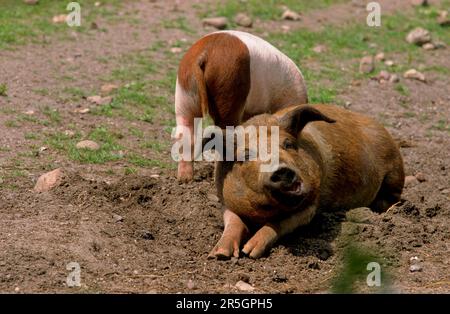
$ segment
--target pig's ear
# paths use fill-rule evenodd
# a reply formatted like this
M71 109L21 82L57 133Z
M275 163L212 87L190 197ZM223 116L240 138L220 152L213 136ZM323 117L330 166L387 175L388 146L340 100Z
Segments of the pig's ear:
M317 121L324 121L330 123L336 122L336 120L330 118L312 106L301 106L288 112L279 118L279 123L280 127L284 129L288 132L295 136L303 129L308 122Z

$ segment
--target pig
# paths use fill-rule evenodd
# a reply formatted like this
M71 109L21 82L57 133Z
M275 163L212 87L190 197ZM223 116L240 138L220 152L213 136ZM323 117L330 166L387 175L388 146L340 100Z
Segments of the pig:
M384 127L369 117L332 105L319 104L313 105L294 105L280 110L273 114L261 114L250 119L242 126L279 126L279 161L277 166L267 172L260 172L261 159L222 162L222 183L217 185L219 198L224 203L224 233L208 257L221 259L239 255L241 244L248 240L243 247L242 252L252 258L260 257L281 237L293 231L298 227L308 224L319 210L346 210L358 207L370 207L373 211L382 212L400 200L404 182L404 170L402 157L396 143ZM257 231L251 236L252 229Z
M177 176L180 181L185 182L191 181L193 177L194 141L194 118L200 118L210 115L215 125L223 128L240 124L255 115L263 113L272 113L295 102L299 104L304 104L308 102L306 87L302 74L294 62L272 45L261 38L248 33L237 31L220 31L206 35L194 44L186 53L180 62L178 70L175 93L175 100L176 130L174 136L175 140L181 140L185 134L191 136L186 138L191 147L190 158L183 158L179 161Z

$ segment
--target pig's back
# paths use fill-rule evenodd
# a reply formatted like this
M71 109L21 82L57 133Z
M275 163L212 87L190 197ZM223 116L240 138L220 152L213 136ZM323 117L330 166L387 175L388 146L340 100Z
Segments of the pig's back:
M272 113L285 106L295 104L307 103L307 93L304 79L301 72L294 62L279 50L268 42L258 37L248 33L237 31L222 31L222 33L227 33L237 37L247 46L250 55L251 85L249 93L246 101L244 115L248 117L262 113Z
M401 158L398 148L390 135L384 127L374 120L363 115L345 110L336 106L328 105L315 105L322 112L331 118L336 120L336 123L317 122L309 123L302 132L302 137L312 142L321 163L323 174L321 180L321 207L344 209L363 206L369 206L375 197L381 185L386 174L401 163Z

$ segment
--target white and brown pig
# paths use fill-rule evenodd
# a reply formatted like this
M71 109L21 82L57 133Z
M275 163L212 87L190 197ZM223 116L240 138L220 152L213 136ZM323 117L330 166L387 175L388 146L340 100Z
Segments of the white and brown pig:
M183 159L178 164L178 178L182 181L190 181L193 176L193 165L191 161L194 157L194 118L204 117L209 114L216 125L222 128L237 125L255 115L263 113L272 113L292 103L304 104L308 102L306 88L302 74L294 62L276 48L264 40L248 33L237 31L220 31L206 35L198 41L186 52L179 65L175 95L176 130L175 139L180 140L185 132L190 134L191 154L189 160Z
M279 126L279 164L270 172L260 172L261 161L258 157L255 161L245 161L223 162L223 185L218 192L225 206L224 217L225 229L222 237L210 254L210 257L224 258L239 256L240 246L249 238L252 228L258 231L244 244L242 252L256 259L265 253L279 238L300 226L308 224L318 210L348 209L366 206L377 212L385 211L393 204L399 201L404 182L404 171L402 158L397 145L384 127L370 118L332 105L298 105L285 108L273 114L261 114L250 119L242 126ZM244 149L248 149L247 141Z

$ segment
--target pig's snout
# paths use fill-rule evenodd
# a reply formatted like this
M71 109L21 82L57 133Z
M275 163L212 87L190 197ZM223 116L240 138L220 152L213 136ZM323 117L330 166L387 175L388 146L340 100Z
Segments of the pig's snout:
M287 167L282 167L269 175L265 185L271 192L291 194L297 195L301 194L302 190L302 183L295 171Z

